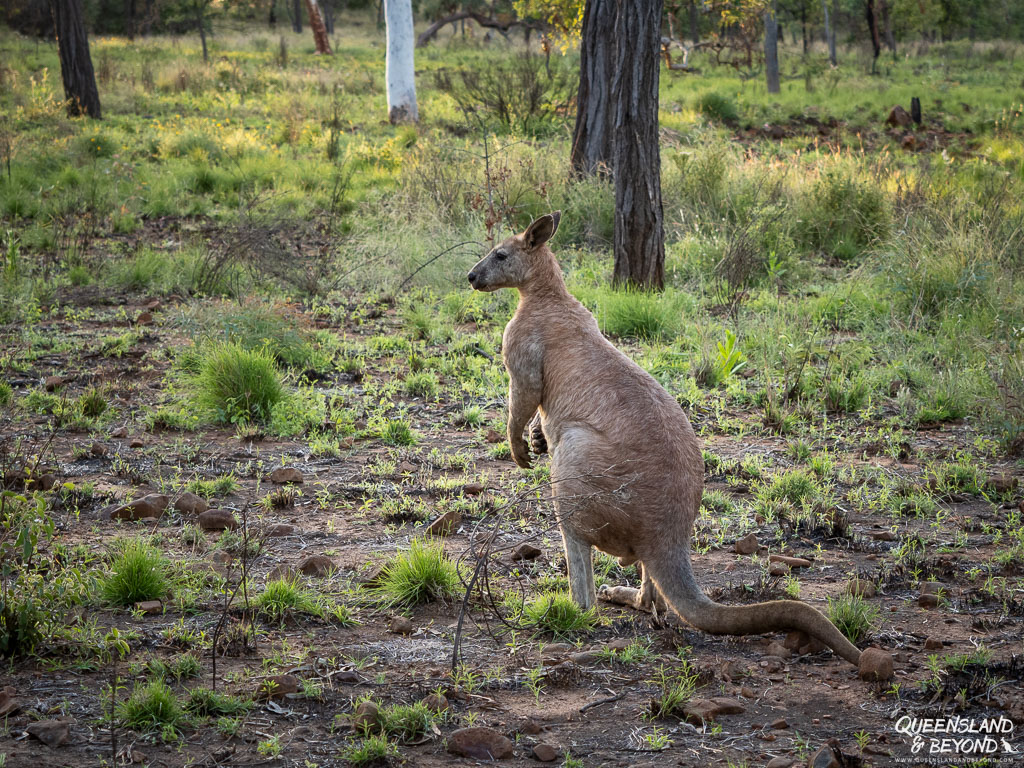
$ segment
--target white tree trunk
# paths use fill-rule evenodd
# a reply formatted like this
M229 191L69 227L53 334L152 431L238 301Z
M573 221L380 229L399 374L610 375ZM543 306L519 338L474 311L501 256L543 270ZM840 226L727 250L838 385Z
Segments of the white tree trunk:
M411 0L384 0L384 4L387 33L386 72L387 99L390 123L419 121L415 90L414 55L415 40Z

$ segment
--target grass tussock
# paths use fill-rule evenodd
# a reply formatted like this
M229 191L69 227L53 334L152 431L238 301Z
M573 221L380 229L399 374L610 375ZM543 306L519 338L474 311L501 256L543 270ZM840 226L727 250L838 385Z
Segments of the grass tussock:
M262 349L247 349L234 341L204 346L200 352L199 371L196 384L198 404L210 412L215 422L223 424L242 424L252 422L266 422L270 419L274 406L281 402L286 395L281 376L270 353Z
M109 572L101 581L100 593L106 603L119 606L126 606L138 602L165 598L170 588L169 570L171 564L160 551L143 541L136 539L125 543L111 561Z
M423 540L414 539L410 544L409 550L396 556L384 566L377 592L383 602L389 606L411 607L425 602L453 599L461 588L461 581L457 564L446 555L442 544Z

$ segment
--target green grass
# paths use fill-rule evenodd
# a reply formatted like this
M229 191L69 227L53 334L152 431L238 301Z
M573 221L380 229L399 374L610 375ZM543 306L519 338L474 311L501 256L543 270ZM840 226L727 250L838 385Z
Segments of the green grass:
M377 591L379 598L387 605L409 608L422 603L438 600L448 600L454 598L462 588L457 565L446 555L442 544L424 540L415 539L410 542L409 550L398 555L385 564Z
M356 767L385 765L399 759L400 754L397 745L389 740L386 734L369 735L358 742L350 743L342 752L342 758L350 764Z
M597 622L597 611L593 609L584 611L574 602L568 593L559 591L543 593L526 600L523 606L523 621L541 633L549 633L557 637L567 638L593 629Z
M116 706L116 714L126 728L144 733L157 731L168 732L177 732L188 722L188 715L171 689L161 680L156 680L144 685L137 684L129 698Z
M880 612L879 608L858 596L850 594L846 594L836 598L829 598L827 615L832 622L852 643L856 644L867 638L877 629Z
M680 669L673 669L664 665L660 665L654 678L648 682L656 688L655 698L651 701L651 715L656 718L666 718L680 715L684 706L692 699L697 687L698 673L690 662L684 658Z
M258 614L272 623L280 623L294 614L323 615L324 608L315 594L298 582L285 579L268 581L263 590L254 600L253 604Z
M199 373L196 380L198 404L210 412L214 421L221 424L241 424L249 422L265 422L270 419L273 408L287 396L272 355L264 350L249 350L233 342L205 345L201 351Z
M162 553L142 540L134 539L124 543L111 561L107 575L102 578L100 585L100 595L106 603L118 606L127 606L138 602L165 598L171 586L169 576L170 563Z
M252 707L252 703L239 697L216 691L203 687L199 687L189 690L184 708L190 715L201 717L211 717L228 716L246 712Z
M380 428L380 437L385 444L392 446L410 446L416 444L417 440L416 435L408 421L404 419L393 419L385 422Z

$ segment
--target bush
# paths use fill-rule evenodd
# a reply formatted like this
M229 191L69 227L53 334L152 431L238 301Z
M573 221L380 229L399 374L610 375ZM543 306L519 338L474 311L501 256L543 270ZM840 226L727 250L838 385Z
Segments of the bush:
M390 606L410 607L426 602L453 598L457 593L461 582L457 564L447 557L442 544L413 539L408 551L397 556L384 566L379 585L377 590L383 602Z
M828 603L828 617L836 626L851 642L855 644L866 638L876 627L877 620L880 613L878 608L866 602L863 598L851 594L847 594L835 599L829 598Z
M304 613L318 616L322 614L322 608L315 596L306 588L293 580L283 579L268 581L263 592L254 600L254 606L260 615L273 622L282 622L293 613Z
M202 350L198 382L198 400L200 405L212 412L216 423L233 424L268 421L275 405L285 399L285 391L272 355L266 350L249 350L234 342L207 345Z
M569 593L558 591L544 593L527 601L523 607L523 617L532 626L543 632L548 632L558 637L567 637L579 632L588 631L596 624L596 611L592 609L584 611L572 599Z
M401 419L387 421L380 427L380 435L383 442L388 445L395 446L406 446L413 445L417 442L417 438L410 425L407 420Z
M137 602L164 598L169 590L170 584L167 574L169 564L163 554L145 542L136 539L125 543L110 565L110 573L102 579L100 590L103 599L110 604L120 606L130 605Z
M135 731L146 732L160 730L177 732L189 718L171 689L161 680L155 680L144 686L137 684L129 699L119 704L116 709L117 715L126 727Z
M879 185L859 180L844 170L833 168L825 172L803 197L800 203L798 232L803 244L812 249L841 260L848 260L859 256L869 247L887 239L891 226L890 213Z

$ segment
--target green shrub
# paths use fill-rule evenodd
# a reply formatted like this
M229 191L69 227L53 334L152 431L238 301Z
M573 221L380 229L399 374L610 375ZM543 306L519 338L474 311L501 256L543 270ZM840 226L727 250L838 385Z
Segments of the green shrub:
M342 758L352 765L357 767L387 765L398 759L400 754L397 745L389 741L387 735L382 734L368 736L357 744L353 743L342 751Z
M305 368L314 364L317 353L310 333L303 325L300 317L290 310L269 303L252 300L237 306L227 302L219 303L208 309L198 309L194 315L195 320L214 341L235 343L247 350L261 350L267 352L277 363L294 368Z
M197 382L199 404L211 412L217 423L236 424L254 421L263 422L269 420L273 407L285 398L285 391L272 355L264 350L248 350L235 342L204 345Z
M855 644L866 638L875 630L880 610L857 595L847 594L834 599L828 598L828 617L836 626L851 642Z
M281 622L294 613L302 613L319 616L322 614L322 607L315 595L299 583L288 579L271 580L266 584L264 590L254 601L254 606L260 615L272 622Z
M439 383L437 377L432 373L425 371L421 371L407 376L404 383L406 391L410 396L419 397L429 400L436 397L439 389Z
M386 421L380 428L380 437L385 444L393 446L405 446L414 445L417 441L416 436L407 420L400 419Z
M734 101L727 96L714 91L705 91L697 96L695 103L696 108L705 118L725 123L736 122L739 118L739 111Z
M96 418L102 415L106 411L108 404L106 399L102 392L96 389L92 389L87 392L82 394L78 400L79 409L84 416L91 418Z
M758 497L767 501L786 501L794 505L799 505L805 500L815 498L819 493L819 488L815 478L807 469L793 469L774 476L769 483L759 488Z
M117 705L116 712L125 727L139 732L170 731L176 732L187 722L188 716L171 689L161 680L156 680L144 685L137 685L128 699Z
M41 625L43 618L43 609L36 595L30 591L19 589L18 583L12 583L8 588L0 589L0 658L11 658L32 653L42 638Z
M442 544L418 539L410 541L409 551L399 554L384 566L377 591L383 602L391 606L411 607L422 603L453 598L457 594L461 583L458 566L446 554Z
M574 634L592 629L596 623L597 617L595 609L585 610L581 609L566 592L555 591L545 593L526 601L523 606L523 618L532 626L543 632L549 632L558 637L568 637Z
M0 407L4 407L10 405L13 400L13 390L10 384L4 380L0 380Z
M246 711L251 708L252 704L237 697L222 693L203 687L197 687L189 691L188 698L184 708L189 714L200 717L222 716L237 714Z
M138 602L165 598L171 584L167 576L169 564L163 554L142 540L134 539L125 543L110 564L110 572L101 580L100 593L106 602L113 605L124 606Z
M838 374L827 379L824 384L823 398L826 409L833 413L849 413L859 411L867 401L869 393L868 380L860 373L851 375Z
M879 185L858 179L844 169L830 168L805 193L799 204L799 218L798 233L806 246L841 260L848 260L860 256L871 245L887 240L891 225L891 215Z

